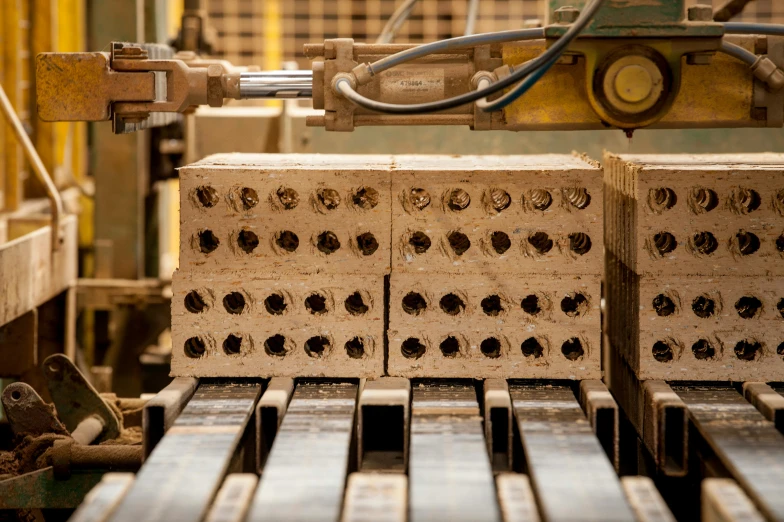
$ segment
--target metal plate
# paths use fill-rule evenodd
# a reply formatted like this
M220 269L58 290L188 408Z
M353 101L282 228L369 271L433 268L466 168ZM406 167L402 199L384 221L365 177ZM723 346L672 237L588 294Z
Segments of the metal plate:
M521 437L528 470L541 511L542 518L550 522L603 521L631 521L636 520L622 491L620 482L613 468L574 395L569 388L531 385L510 385L510 392Z
M228 384L201 384L175 423L155 448L139 472L132 488L112 518L114 522L200 521L204 518L234 455L262 388L258 383L232 383Z

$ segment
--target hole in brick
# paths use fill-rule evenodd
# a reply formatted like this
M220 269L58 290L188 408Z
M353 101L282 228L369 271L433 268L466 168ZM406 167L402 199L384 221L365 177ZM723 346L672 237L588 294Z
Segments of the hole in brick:
M776 351L778 355L783 356L784 356L784 342L783 342L779 344Z
M275 239L276 243L279 247L285 251L290 252L296 251L299 245L299 240L297 235L293 232L286 230L278 233Z
M349 357L353 359L360 359L364 356L365 352L364 343L359 337L355 337L345 343L345 349Z
M551 205L553 200L552 196L550 192L544 189L532 189L529 195L529 199L533 207L537 210L543 211L548 209Z
M561 309L568 317L576 317L585 313L588 308L588 299L581 293L569 294L561 300Z
M200 313L205 310L207 306L201 295L197 291L193 290L187 294L184 300L184 305L187 310L192 313Z
M449 315L457 315L462 312L465 308L465 304L460 297L453 293L450 293L443 296L440 300L439 305L443 312Z
M669 342L661 341L657 341L652 348L652 354L655 360L663 363L672 361L674 357L673 349Z
M311 314L316 315L320 315L326 313L327 309L326 302L326 297L316 293L309 295L305 300L305 304L306 308Z
M501 342L496 338L492 337L484 340L480 343L480 350L483 355L489 358L497 358L501 356Z
M379 194L377 190L371 187L362 187L352 194L352 200L354 205L363 209L368 210L376 207L379 201Z
M695 315L701 318L708 318L714 315L715 311L715 302L712 298L705 296L699 296L693 300L692 305L692 309Z
M737 206L741 213L747 214L757 210L761 204L761 198L759 194L756 190L743 188L737 192L736 197Z
M715 209L718 205L719 201L717 193L714 190L705 188L699 188L694 191L694 201L696 206L703 212L709 212Z
M511 204L511 198L508 192L502 189L498 188L492 188L489 193L489 197L491 206L496 212L500 212L508 208Z
M339 194L335 189L324 188L319 190L317 194L318 201L328 210L333 210L337 208L341 202L341 198Z
M543 232L537 232L530 236L529 236L527 240L532 247L540 254L545 254L551 250L553 246L553 241L549 237L547 233Z
M419 210L422 210L430 205L431 199L428 191L422 188L412 188L409 194L409 201L413 207Z
M286 309L287 304L283 295L278 293L274 293L265 298L264 302L265 308L267 312L273 315L279 315L283 314Z
M453 250L456 255L460 256L464 253L470 248L471 244L470 240L466 235L461 232L455 231L448 234L448 239L450 246Z
M695 358L699 360L703 360L710 359L714 358L715 354L715 349L709 341L705 339L700 339L693 344L691 348Z
M459 211L463 210L469 206L471 201L470 196L465 190L458 188L451 191L447 203L449 208L454 211Z
M677 197L675 192L671 188L661 187L660 188L652 189L649 196L651 208L661 211L668 210L674 207L677 202Z
M776 240L776 247L779 252L784 252L784 234L781 234Z
M653 300L652 305L658 316L665 317L672 315L675 311L675 305L671 298L662 294L658 294Z
M441 342L439 346L443 356L447 357L452 358L456 357L459 352L460 348L460 344L457 338L453 336L449 336Z
M536 315L541 312L541 308L539 302L539 298L537 295L531 294L522 299L521 304L521 308L527 313L531 315Z
M425 345L417 338L412 337L403 341L401 345L401 352L404 357L411 359L417 359L423 356L426 350Z
M591 248L592 244L591 240L588 234L582 233L570 233L569 236L569 242L570 250L578 255L583 255L589 252Z
M199 358L203 356L206 350L206 346L205 343L201 337L191 337L185 341L184 348L184 352L187 357L192 358Z
M498 316L502 311L503 313L503 308L500 296L496 295L492 295L485 298L481 301L481 306L484 313L489 316Z
M585 209L590 205L591 197L587 189L578 187L571 187L564 189L563 194L566 200L574 207L578 209Z
M758 354L762 348L762 344L757 341L752 339L750 340L743 340L737 343L733 350L738 359L746 361L751 361L756 359Z
M340 248L340 241L334 233L330 231L325 231L318 235L317 240L317 246L318 250L328 255L332 254Z
M781 317L784 318L784 298L782 298L778 301L777 306L777 310L778 310Z
M416 292L410 292L404 296L402 300L402 307L405 312L411 315L418 315L428 308L426 301L422 295Z
M243 208L246 210L250 210L258 204L259 200L257 192L253 189L248 187L243 187L240 192L240 198L242 202Z
M521 351L524 356L527 357L539 358L543 356L543 352L544 350L542 344L534 337L530 337L521 343Z
M782 189L777 192L776 196L776 200L778 204L784 206L784 189Z
M362 295L357 291L347 297L344 303L347 311L352 315L361 315L366 313L370 309L364 302Z
M320 358L325 354L326 350L330 348L331 344L329 338L322 336L315 336L308 339L305 343L304 348L306 353L313 358Z
M562 353L567 360L574 361L579 359L583 357L584 353L584 349L581 342L579 338L573 337L564 342L562 345L561 350Z
M369 232L365 232L357 236L357 245L361 253L365 256L369 256L376 252L379 247L379 244L373 234Z
M496 253L500 255L505 253L511 246L511 241L508 235L504 232L500 231L497 231L492 233L490 238L492 247Z
M674 236L674 235L668 232L661 232L654 235L654 245L659 254L663 256L675 250L677 246L677 241Z
M214 206L218 203L219 199L217 192L213 187L209 186L201 186L196 189L196 194L197 198L202 206L206 208L210 208Z
M281 187L277 189L276 194L281 205L285 210L289 210L294 209L298 205L299 201L299 196L296 190L292 188L285 187Z
M697 233L693 237L693 248L699 253L705 255L711 255L718 247L718 242L713 234L706 231Z
M414 252L417 254L421 254L427 252L431 245L431 241L429 237L424 233L419 231L413 233L409 239L409 243L413 248Z
M287 352L285 345L286 343L286 338L280 334L276 334L276 335L269 337L264 343L265 352L270 356L283 357Z
M253 232L248 230L243 230L238 233L237 244L242 250L247 253L252 253L259 244L259 240L257 235Z
M760 300L753 296L742 296L735 304L735 308L738 314L741 318L748 319L755 317L762 308L762 304Z
M760 247L760 240L755 234L750 232L740 231L736 235L739 250L742 255L750 255L756 253Z
M223 349L226 354L231 355L235 355L240 353L242 342L242 337L231 334L223 341Z
M198 234L199 240L199 248L202 253L208 254L212 252L217 249L220 243L219 239L217 238L211 230L207 229L199 232Z
M223 301L224 307L228 313L233 314L240 314L243 312L246 303L243 294L239 292L232 292L224 296Z

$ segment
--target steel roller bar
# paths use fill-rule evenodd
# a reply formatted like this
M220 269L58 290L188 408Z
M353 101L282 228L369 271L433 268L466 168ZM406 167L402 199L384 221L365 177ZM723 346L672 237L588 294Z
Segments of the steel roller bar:
M313 90L312 85L313 78L312 71L305 70L281 71L247 72L240 73L240 80L239 87L241 99L268 98L311 98Z

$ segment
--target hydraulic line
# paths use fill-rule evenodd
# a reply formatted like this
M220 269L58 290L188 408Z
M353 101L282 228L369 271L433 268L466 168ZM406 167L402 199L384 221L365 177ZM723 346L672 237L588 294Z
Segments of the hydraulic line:
M784 36L784 24L769 24L757 23L735 22L726 22L724 25L725 34L752 34L765 35Z
M549 62L532 73L521 82L517 84L514 88L504 95L496 100L489 102L484 98L476 102L477 106L482 110L486 112L491 112L501 110L516 100L528 91L558 60L561 56L557 56L550 60Z
M753 53L740 46L722 40L720 51L736 58L746 63L750 66L753 66L758 61L759 57Z
M418 0L405 0L394 12L385 25L376 41L377 44L384 44L392 42L392 41L400 28L409 17L417 1Z
M597 10L601 7L604 0L594 0L581 14L578 19L567 31L564 35L553 43L545 52L526 63L520 68L507 77L493 83L487 87L442 100L424 103L404 105L387 103L369 99L355 91L349 78L337 78L333 88L354 104L372 111L396 114L415 114L442 111L470 103L490 95L527 77L541 67L550 65L559 58L565 49L592 19ZM368 66L372 73L381 72L375 67L384 59ZM404 53L399 53L386 59L398 57ZM387 64L383 68L387 68L398 63ZM441 41L434 44L443 44L448 41ZM467 39L475 37L461 37ZM539 80L537 76L533 81ZM515 94L514 100L519 94Z
M479 6L479 0L468 0L468 1L465 30L463 35L468 36L473 34L478 16Z

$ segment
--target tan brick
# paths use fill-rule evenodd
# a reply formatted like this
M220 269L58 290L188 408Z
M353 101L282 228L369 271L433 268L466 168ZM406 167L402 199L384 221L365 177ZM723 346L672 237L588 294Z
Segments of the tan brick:
M390 375L410 377L517 378L555 378L574 379L600 377L600 276L564 276L521 274L501 276L470 274L393 273L390 279L389 345L388 370Z
M382 375L384 370L384 276L354 276L321 274L316 276L282 275L277 279L266 279L249 276L196 278L187 272L177 271L173 276L172 323L172 375L204 377L270 377L275 376L370 377ZM321 336L329 342L322 352L317 341Z
M331 272L377 274L388 273L390 254L390 178L391 158L387 156L367 156L248 154L223 154L212 156L180 170L181 190L181 268L213 274L247 271L256 274Z
M612 349L619 350L640 379L693 380L741 380L755 379L771 381L784 379L784 315L784 281L780 278L720 276L716 277L666 275L638 276L611 256L608 261L606 306L607 330Z
M602 169L575 156L563 155L535 156L396 156L392 179L392 271L436 271L453 273L476 272L516 273L520 272L601 274L602 263Z
M784 154L704 155L607 155L605 159L606 210L605 221L605 246L628 267L639 274L697 274L723 276L729 274L741 276L784 274Z

